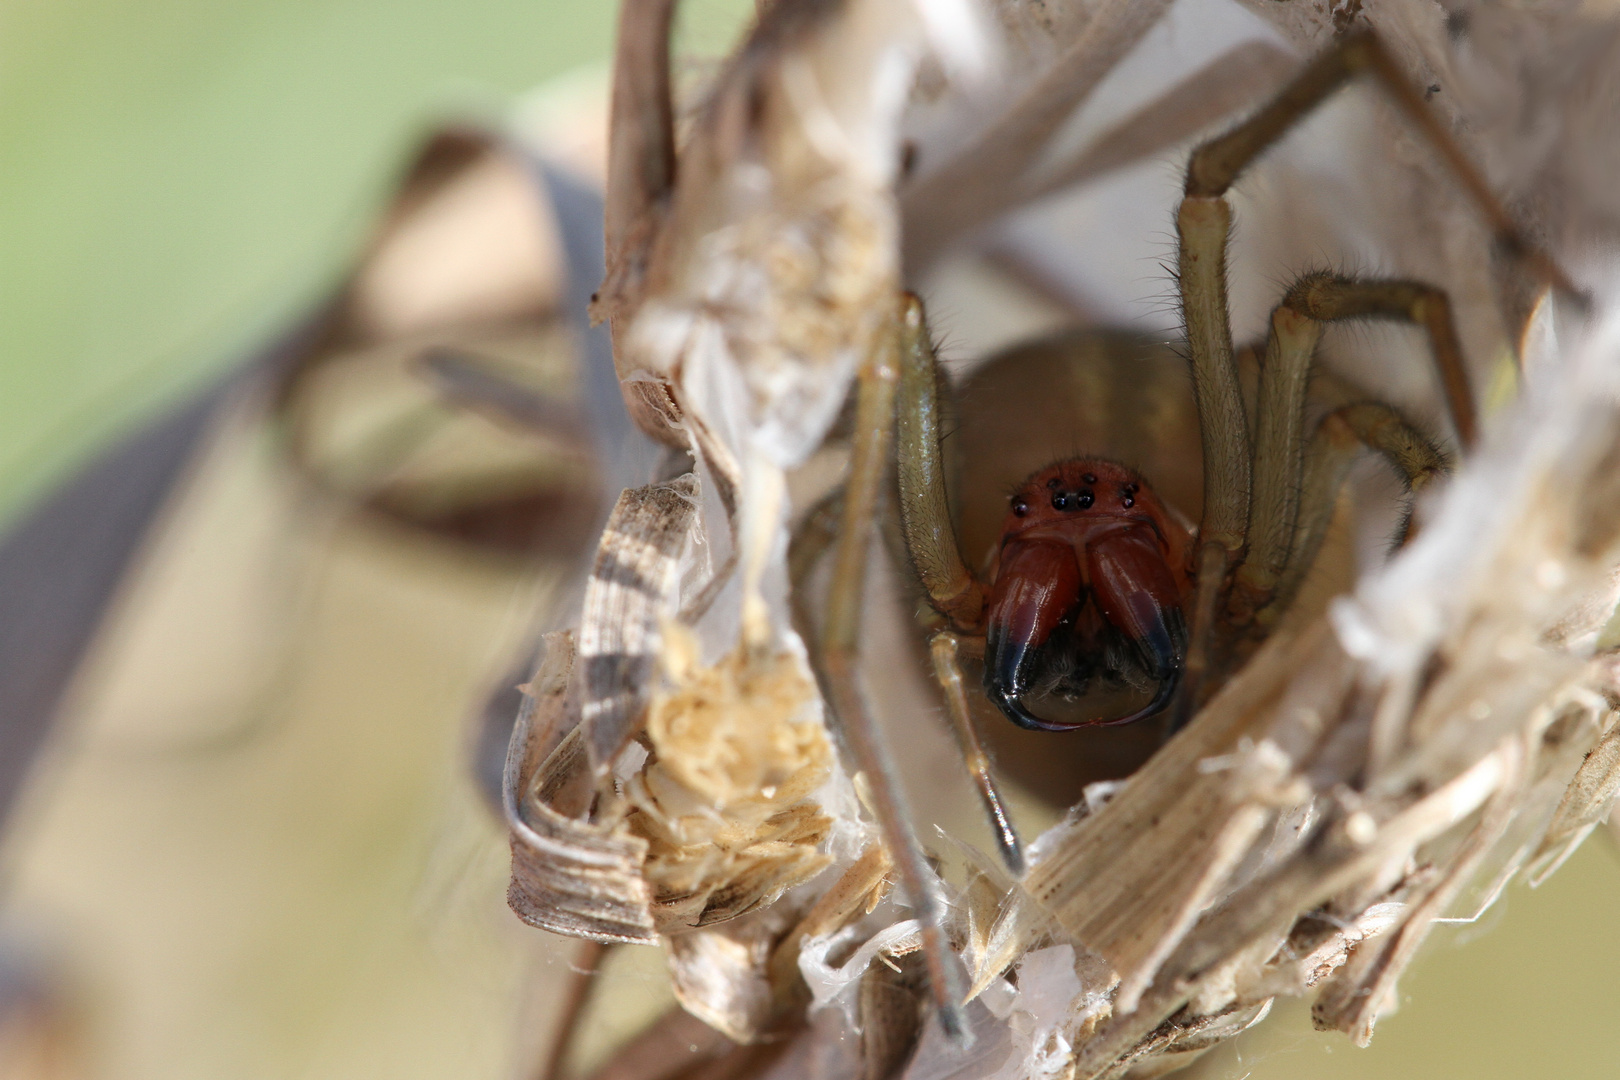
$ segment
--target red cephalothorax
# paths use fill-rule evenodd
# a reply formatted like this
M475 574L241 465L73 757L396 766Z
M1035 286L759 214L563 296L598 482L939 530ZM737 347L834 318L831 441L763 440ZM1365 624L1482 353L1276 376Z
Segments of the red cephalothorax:
M1180 676L1187 644L1182 610L1191 593L1187 570L1190 537L1187 528L1172 516L1138 474L1117 463L1095 458L1078 458L1054 464L1031 475L1012 497L994 562L987 615L985 685L987 694L1015 724L1040 731L1126 723L1158 713L1170 703ZM1151 702L1125 716L1054 722L1034 715L1023 699L1039 693L1080 694L1094 679L1154 688Z

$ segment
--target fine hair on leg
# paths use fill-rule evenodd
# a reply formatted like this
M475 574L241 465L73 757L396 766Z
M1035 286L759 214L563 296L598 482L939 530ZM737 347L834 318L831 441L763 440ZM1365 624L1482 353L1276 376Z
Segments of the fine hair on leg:
M1579 295L1567 275L1525 237L1462 150L1440 124L1371 30L1345 36L1310 62L1271 101L1232 130L1197 147L1189 158L1183 199L1177 214L1179 287L1204 455L1204 509L1195 564L1197 587L1185 675L1173 722L1177 726L1189 719L1206 692L1205 679L1219 673L1211 656L1217 623L1244 622L1269 601L1292 544L1291 480L1298 470L1298 418L1265 399L1293 402L1301 389L1304 372L1270 379L1256 413L1256 444L1251 443L1233 354L1225 273L1232 212L1225 193L1251 163L1348 81L1368 73L1443 161L1503 246L1540 278L1572 295ZM1366 288L1347 288L1349 281L1324 276L1321 296L1293 296L1290 308L1316 322L1335 317L1401 317L1427 330L1458 437L1469 446L1475 435L1473 404L1446 298L1438 290L1408 282L1365 283ZM1274 316L1271 347L1283 350L1274 360L1307 370L1317 329L1294 325L1290 316ZM1227 604L1228 574L1244 563L1251 542L1260 544L1257 564L1237 576L1246 594ZM1255 456L1267 459L1256 471ZM1250 536L1264 522L1263 535Z
M1305 275L1296 282L1273 313L1260 374L1253 469L1254 491L1249 524L1248 550L1235 578L1227 615L1235 626L1251 622L1258 611L1272 605L1281 578L1298 558L1295 541L1305 456L1304 409L1311 366L1324 323L1357 319L1392 319L1408 321L1424 330L1454 425L1464 448L1472 444L1477 428L1476 411L1448 299L1443 290L1418 282L1389 279L1360 279L1322 272ZM1428 442L1399 420L1399 427L1434 453ZM1413 458L1408 455L1391 457L1398 469ZM1392 430L1390 420L1375 425L1379 431ZM1337 486L1325 496L1332 500ZM1376 440L1367 444L1381 450Z
M1423 435L1390 406L1369 402L1343 406L1328 413L1318 424L1307 449L1300 491L1299 516L1288 561L1280 576L1269 606L1257 614L1262 623L1272 622L1292 602L1316 560L1331 521L1338 496L1358 455L1366 449L1377 453L1389 463L1409 491L1416 493L1452 470L1444 455Z
M931 992L942 1028L955 1042L967 1039L962 1011L966 977L944 933L945 904L940 885L915 834L897 772L859 682L859 642L861 618L866 605L866 574L877 517L877 504L887 468L895 420L898 327L865 358L859 371L853 451L843 497L825 616L815 652L817 674L843 746L865 779L873 810L920 929Z

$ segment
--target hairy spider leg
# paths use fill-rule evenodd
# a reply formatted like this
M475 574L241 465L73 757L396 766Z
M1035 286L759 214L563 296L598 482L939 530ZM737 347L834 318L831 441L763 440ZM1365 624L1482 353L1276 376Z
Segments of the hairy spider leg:
M958 655L963 643L956 634L946 630L935 633L930 642L932 667L943 694L952 732L962 759L982 803L1004 865L1015 878L1021 878L1026 867L1022 845L992 771L989 758L971 722ZM797 630L808 641L815 640L813 622L803 602L810 576L821 558L835 541L845 493L842 484L822 498L802 519L790 540L788 564Z
M1441 384L1448 411L1463 450L1471 450L1477 441L1478 422L1474 397L1449 299L1444 290L1426 283L1395 279L1353 278L1324 273L1302 276L1282 302L1306 317L1321 322L1361 319L1387 319L1409 322L1424 331Z
M1314 559L1316 549L1295 549L1294 538L1299 516L1306 436L1303 432L1304 410L1310 369L1324 323L1359 318L1386 318L1410 321L1425 331L1459 439L1465 449L1474 443L1477 427L1472 395L1448 299L1442 290L1422 283L1398 280L1356 279L1325 273L1301 276L1274 311L1261 369L1255 419L1252 489L1246 552L1236 573L1224 617L1233 626L1249 625L1276 600L1279 584L1300 557ZM1438 453L1401 420L1407 434L1425 444L1432 459ZM1333 502L1337 487L1316 494Z
M930 641L931 658L957 745L976 788L1004 864L1012 875L1021 878L1026 867L1022 847L982 745L971 723L959 660L963 637L979 639L982 647L988 590L962 559L947 495L940 441L940 371L920 300L909 293L904 299L900 343L900 376L896 454L902 528L910 558L932 606L951 623Z
M989 758L972 724L958 657L963 643L956 634L946 630L936 633L929 644L933 669L945 700L947 713L961 758L978 793L1004 865L1015 878L1021 878L1026 867L1022 845L992 771ZM815 641L813 622L803 601L813 569L837 538L845 491L842 484L818 501L797 525L790 541L788 563L796 626L806 641Z
M1247 166L1345 83L1363 74L1370 74L1394 104L1438 154L1494 232L1499 245L1525 262L1535 275L1575 299L1584 296L1554 259L1527 238L1489 187L1482 174L1447 131L1374 32L1366 29L1347 35L1316 57L1258 113L1226 134L1207 141L1195 150L1188 166L1185 194L1200 197L1221 197Z
M825 617L815 653L817 674L843 744L865 776L875 815L920 929L930 987L942 1029L956 1042L968 1037L961 1009L966 989L964 973L944 934L943 921L946 903L915 833L891 756L876 727L859 680L859 631L865 601L866 573L881 486L886 476L895 422L895 394L899 376L899 334L888 334L863 361L858 374L853 450L843 496ZM898 321L920 320L920 312L908 304Z
M1191 635L1171 727L1179 729L1190 719L1205 679L1216 615L1227 574L1240 557L1245 538L1250 497L1251 466L1249 433L1233 352L1227 298L1225 258L1232 211L1224 197L1188 196L1183 199L1176 218L1179 239L1178 276L1202 447L1203 473L1203 509L1193 570L1196 583Z
M1359 403L1339 407L1320 419L1306 452L1299 501L1300 511L1286 568L1279 578L1269 604L1258 611L1256 618L1263 625L1271 624L1292 601L1316 559L1331 522L1338 493L1347 478L1351 464L1364 449L1379 453L1393 468L1409 490L1414 493L1451 471L1447 460L1432 443L1389 406L1378 403Z
M806 512L790 536L788 552L788 569L792 614L797 632L812 649L818 647L818 633L806 601L810 579L820 561L837 540L839 527L843 514L845 486L840 484L825 495Z
M953 733L963 760L973 781L997 844L997 849L1003 863L1014 878L1022 878L1027 867L1021 842L994 777L988 757L972 724L959 659L960 639L948 629L934 633L930 641L930 652L935 677L941 688Z
M1311 365L1321 333L1321 323L1299 313L1285 301L1274 310L1260 371L1256 408L1252 478L1253 487L1247 532L1248 550L1234 582L1233 599L1249 599L1257 607L1272 593L1275 581L1286 565L1298 508L1305 403Z
M948 500L940 438L942 427L940 388L942 377L920 300L908 293L904 301L900 348L900 379L897 424L897 464L902 526L910 558L931 604L959 634L982 637L989 590L963 561Z
M1194 569L1198 581L1192 635L1174 725L1180 727L1196 707L1208 676L1215 624L1225 613L1224 597L1228 575L1244 560L1254 480L1250 440L1233 355L1226 284L1226 255L1232 215L1225 194L1244 170L1261 154L1349 80L1370 73L1404 115L1439 154L1497 236L1499 244L1523 260L1532 272L1569 294L1580 296L1570 280L1551 258L1526 239L1475 168L1418 95L1375 34L1369 30L1348 35L1313 60L1259 112L1229 132L1194 149L1187 169L1184 197L1177 213L1179 283L1204 454L1204 511ZM1472 437L1472 407L1461 408L1467 385L1455 377L1462 369L1449 331L1449 305L1440 310L1430 292L1406 313L1429 330L1459 433L1465 440ZM1287 419L1262 421L1256 422L1287 427ZM1274 559L1282 545L1274 543L1267 557ZM1378 313L1390 314L1393 298Z

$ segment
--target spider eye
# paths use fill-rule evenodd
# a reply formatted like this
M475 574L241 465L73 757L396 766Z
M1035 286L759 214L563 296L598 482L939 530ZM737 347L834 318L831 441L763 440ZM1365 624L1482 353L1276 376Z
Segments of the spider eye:
M1028 504L1021 498L1015 498L1011 505L1012 512L1015 516L1022 517L1027 515L1028 511Z
M1077 510L1085 510L1091 508L1095 500L1094 493L1088 489L1077 492L1057 491L1052 494L1051 504L1054 509L1062 511Z
M1097 477L1091 473L1085 473L1082 478L1085 483L1089 484L1093 484L1097 483Z

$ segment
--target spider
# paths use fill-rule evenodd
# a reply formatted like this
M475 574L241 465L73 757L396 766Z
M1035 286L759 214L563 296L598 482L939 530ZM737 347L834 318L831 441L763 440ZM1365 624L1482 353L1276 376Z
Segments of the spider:
M1370 31L1347 36L1312 61L1254 116L1192 151L1177 219L1179 287L1203 458L1201 519L1193 529L1156 494L1150 478L1106 457L1082 456L1052 463L1017 485L987 570L977 574L959 549L947 495L940 441L940 374L920 301L908 295L900 302L893 348L868 358L858 375L853 455L848 480L801 525L790 554L790 573L802 585L817 554L836 541L832 584L813 654L828 702L854 758L867 774L874 804L924 933L934 997L949 1028L956 981L953 967L929 938L942 918L883 748L875 735L854 675L867 546L893 441L904 542L918 581L939 621L929 648L956 740L992 827L1001 858L1015 879L1025 870L1024 852L970 718L961 656L984 656L984 693L1015 725L1045 731L1125 724L1165 713L1176 731L1265 638L1295 598L1321 546L1351 461L1363 448L1382 454L1412 491L1447 473L1446 459L1429 439L1386 403L1341 401L1307 432L1305 403L1313 356L1326 322L1390 318L1415 324L1426 336L1456 439L1465 452L1477 438L1474 398L1446 293L1421 282L1312 273L1297 280L1272 313L1250 417L1230 332L1225 269L1231 214L1225 193L1251 163L1348 80L1369 73L1444 160L1502 244L1540 280L1578 296L1561 270L1527 241ZM1098 687L1136 695L1126 706L1103 710L1088 707Z

